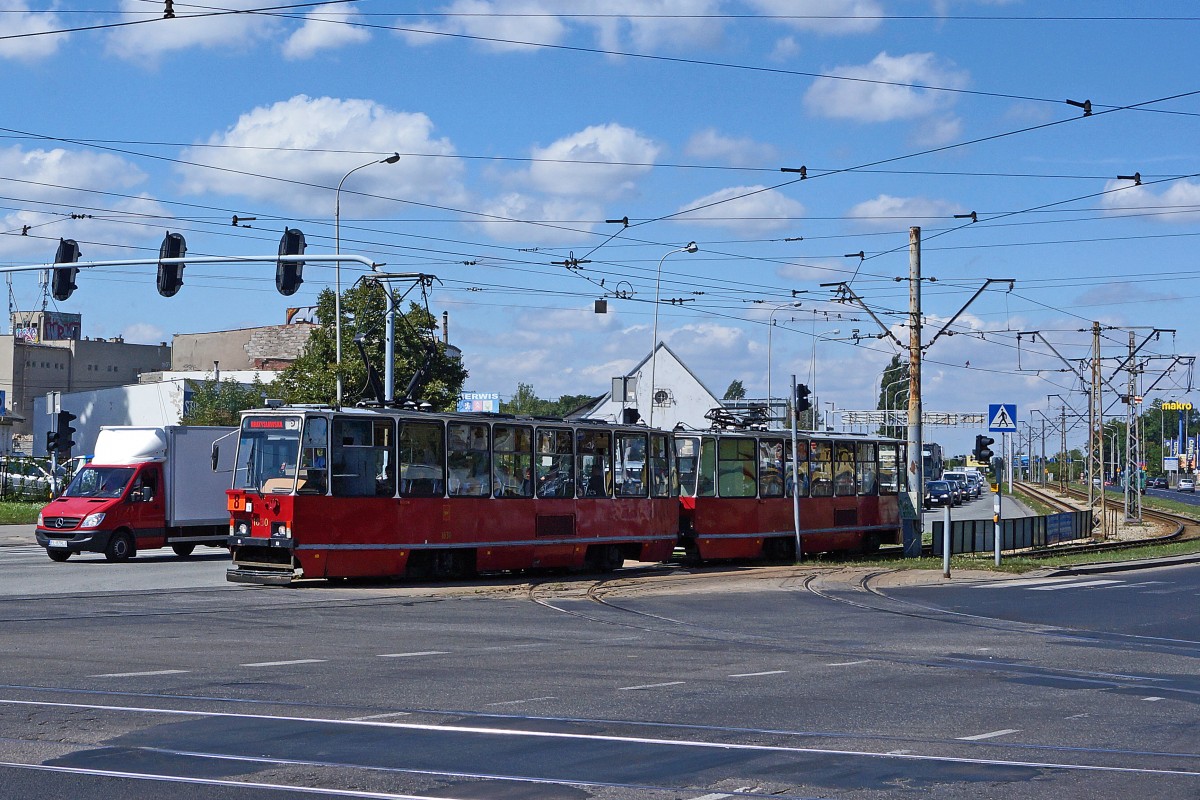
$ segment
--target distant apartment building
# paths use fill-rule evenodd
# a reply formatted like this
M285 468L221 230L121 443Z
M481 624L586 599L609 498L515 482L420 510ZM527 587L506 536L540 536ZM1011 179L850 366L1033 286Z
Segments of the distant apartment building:
M282 370L298 358L303 352L309 338L316 325L306 322L294 322L289 324L190 334L177 334L173 337L171 353L171 369L175 371L217 371L222 372L247 370Z
M142 373L169 369L171 362L171 348L164 342L157 345L131 344L118 337L108 339L82 337L81 315L42 311L18 312L11 315L12 335L0 337L0 405L3 409L0 425L5 425L5 446L17 437L27 440L33 432L33 399L54 391L67 392L92 390L136 383Z

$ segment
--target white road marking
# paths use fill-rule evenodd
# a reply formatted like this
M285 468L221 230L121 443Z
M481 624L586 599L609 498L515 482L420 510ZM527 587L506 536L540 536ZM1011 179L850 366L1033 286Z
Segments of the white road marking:
M1152 702L1164 700L1164 697L1154 696L1149 696L1142 699L1145 701Z
M179 674L186 674L191 670L169 669L164 670L103 674L88 676L95 678L113 678L136 677Z
M729 675L730 678L752 677L782 674L786 674L788 670L774 670L768 671L736 674Z
M490 703L486 704L488 706L501 706L514 705L532 702L558 699L553 696L547 696L545 697L539 697L520 700L507 701Z
M826 666L835 667L856 665L868 663L871 661L868 659L862 659L864 660L859 660L847 662L842 662L832 663L826 664Z
M970 588L980 589L1003 588L1021 588L1042 585L1068 582L1076 579L1069 577L1049 577L1047 578L1039 578L1017 579L977 584L972 585Z
M683 684L683 681L673 681L671 682L667 682L644 685L631 686L625 687L619 687L617 691L625 691L642 690Z
M704 795L691 799L694 800L721 800L732 797L732 795L723 793L712 793Z
M388 713L384 713L353 718L349 718L353 721L365 721L390 718L412 715L412 712L390 712Z
M0 705L9 706L80 709L173 717L193 717L311 723L340 727L351 726L378 727L439 733L465 733L483 736L507 736L521 738L612 742L710 750L862 757L937 763L1027 767L1075 772L1103 772L1200 778L1200 770L1170 769L1002 759L989 759L913 753L903 755L872 751L671 739L541 730L501 729L489 727L373 721L363 722L339 719L129 706L0 699ZM0 762L0 767L35 769L83 774L116 774L75 768ZM131 777L147 777L180 780L171 776L151 776L132 774ZM297 791L321 791L298 787L282 787ZM373 796L343 792L344 796ZM229 784L243 787L252 784L237 782ZM201 782L196 779L183 779L184 782Z
M1118 583L1122 583L1122 581L1111 579L1094 579L1096 580L1074 582L1067 584L1033 587L1028 590L1033 591L1053 591L1065 589L1070 589L1091 587Z
M1004 729L971 736L957 737L957 740L964 741L976 741L988 739L1006 735L1019 732L1019 729Z
M378 657L385 658L402 658L449 654L448 651L419 651L417 652L379 654Z
M240 664L241 667L267 667L293 665L319 663L323 663L325 659L298 659L292 660L250 663Z

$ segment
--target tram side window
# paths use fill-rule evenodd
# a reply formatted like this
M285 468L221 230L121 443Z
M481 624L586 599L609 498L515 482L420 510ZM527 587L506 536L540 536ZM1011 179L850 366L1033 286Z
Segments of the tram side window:
M892 443L880 443L879 448L879 471L878 480L880 493L886 495L896 495L899 491L899 481L901 460L899 445Z
M718 447L718 489L720 497L756 497L756 443L755 439L721 438Z
M328 483L327 473L328 443L328 420L323 417L310 417L305 422L302 440L301 458L298 475L297 494L326 494Z
M524 426L496 425L493 429L494 481L493 485L495 497L533 497L532 461L532 428Z
M652 497L673 497L672 486L677 484L678 479L673 480L668 437L664 434L651 433L650 438L650 455L649 459L650 491Z
M704 497L716 497L717 453L717 442L714 438L706 438L702 439L700 454L700 467L697 485L697 496Z
M401 496L427 497L442 496L445 492L444 469L444 445L441 425L436 423L412 422L401 422L399 434L401 482Z
M537 486L537 496L549 498L562 497L573 497L575 492L573 439L572 432L567 429L558 429L538 428L536 435L537 449L536 453L535 474Z
M450 423L447 432L448 444L449 496L464 497L488 497L491 492L490 467L490 453L488 425L480 423Z
M810 489L812 497L829 497L833 495L833 478L832 445L828 442L812 442L810 452L810 469L811 485Z
M857 459L856 463L857 491L859 495L873 495L878 494L878 480L877 451L875 443L859 442L857 446Z
M759 491L761 497L782 497L784 493L784 444L782 439L764 439L759 441Z
M615 492L618 497L646 497L648 489L647 480L647 435L643 433L628 433L618 432L616 436L616 447Z
M840 441L834 444L836 457L835 464L834 488L836 496L853 496L856 490L855 477L855 443Z
M674 440L679 474L680 490L681 495L687 497L695 496L697 489L697 480L699 469L699 459L700 439L693 437L679 437Z
M809 494L809 485L810 481L808 457L808 442L801 440L798 444L798 457L795 467L795 478L793 478L791 459L791 441L785 441L785 494L789 497L793 496L795 487L794 482L798 483L798 496L806 498Z
M612 437L609 431L580 429L576 432L578 487L578 497L603 497L612 495Z
M389 419L380 420L336 418L333 427L333 464L332 487L335 496L365 497L374 496L393 496L396 489L394 459L392 452L394 423Z

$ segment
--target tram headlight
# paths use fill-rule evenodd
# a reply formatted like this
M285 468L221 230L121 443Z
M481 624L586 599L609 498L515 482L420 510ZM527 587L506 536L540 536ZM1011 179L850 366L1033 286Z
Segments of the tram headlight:
M271 536L274 538L291 538L291 532L290 527L284 522L272 523L272 529Z
M250 534L249 525L246 521L241 521L236 524L236 530L235 528L236 535L243 536L247 536Z

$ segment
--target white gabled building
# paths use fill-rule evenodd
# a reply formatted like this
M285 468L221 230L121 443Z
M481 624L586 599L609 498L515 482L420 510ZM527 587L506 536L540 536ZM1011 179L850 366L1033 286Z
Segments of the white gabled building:
M711 425L704 415L710 410L722 405L721 401L680 359L667 345L659 341L654 357L648 356L636 365L627 375L614 378L615 398L613 390L569 415L573 418L621 422L624 409L637 408L642 423L653 423L654 427L670 430L681 423L685 428L706 429ZM620 394L621 378L633 388L623 404ZM655 390L651 392L651 375L653 371Z

